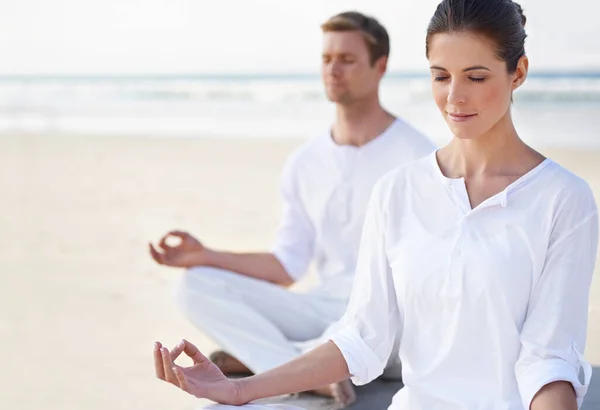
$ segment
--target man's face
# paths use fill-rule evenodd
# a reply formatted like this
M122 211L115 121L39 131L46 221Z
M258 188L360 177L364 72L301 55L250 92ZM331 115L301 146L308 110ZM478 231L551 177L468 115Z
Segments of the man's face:
M379 83L385 71L386 59L382 57L372 65L369 50L362 34L358 30L354 31L335 31L325 32L323 38L322 69L322 77L328 99L334 103L347 104L373 96L377 93Z

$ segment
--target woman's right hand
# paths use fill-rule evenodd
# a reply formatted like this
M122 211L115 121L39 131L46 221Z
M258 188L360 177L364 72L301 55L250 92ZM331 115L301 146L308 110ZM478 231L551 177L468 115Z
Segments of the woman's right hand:
M155 370L157 378L170 383L196 397L203 398L219 403L233 405L240 405L245 404L239 384L234 380L230 380L222 373L218 367L207 358L192 344L183 339L170 352L158 342L155 342L154 353ZM193 366L185 367L174 364L175 359L183 352L193 360Z

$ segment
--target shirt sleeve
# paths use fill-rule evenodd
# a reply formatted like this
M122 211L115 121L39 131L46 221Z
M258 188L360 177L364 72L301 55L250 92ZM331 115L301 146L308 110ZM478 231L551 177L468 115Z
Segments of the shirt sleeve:
M385 215L381 205L381 185L377 183L370 198L364 222L354 282L347 311L336 325L336 331L330 338L340 350L346 362L354 384L361 385L368 383L382 374L392 350L400 319L391 269L387 259L385 231Z
M310 219L298 192L297 181L297 175L294 156L285 163L280 182L280 188L283 205L282 214L278 228L275 243L271 250L274 255L283 266L290 277L295 280L299 280L307 272L314 253L315 232L313 224Z
M532 399L543 386L556 381L566 381L571 383L577 396L578 407L580 407L589 384L592 369L582 356L585 346L587 327L589 295L598 246L598 213L592 198L586 207L574 205L556 223L554 230L558 232L555 240L551 238L542 272L532 292L525 322L521 331L521 351L515 367L517 380L524 408L529 410ZM583 382L579 379L581 368L584 374Z

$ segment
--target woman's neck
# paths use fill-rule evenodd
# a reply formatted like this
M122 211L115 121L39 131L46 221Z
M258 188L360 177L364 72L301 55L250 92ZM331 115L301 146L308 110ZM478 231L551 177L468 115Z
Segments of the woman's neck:
M499 176L518 175L526 172L534 165L545 158L526 144L519 138L509 112L500 121L485 134L469 139L460 139L455 137L450 143L438 152L438 160L443 173L450 178L476 178L488 176Z

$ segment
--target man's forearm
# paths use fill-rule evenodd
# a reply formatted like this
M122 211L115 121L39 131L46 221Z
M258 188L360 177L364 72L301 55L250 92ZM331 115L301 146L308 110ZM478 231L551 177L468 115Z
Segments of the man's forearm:
M545 385L535 396L531 403L530 410L577 410L577 402L575 392L570 382L560 381Z
M239 253L208 250L208 265L214 267L235 272L247 276L266 281L283 286L289 286L295 282L288 274L283 266L272 253Z
M242 403L246 403L254 400L310 390L341 381L350 377L346 362L341 352L333 342L329 341L313 350L287 363L269 371L239 380L239 385Z

